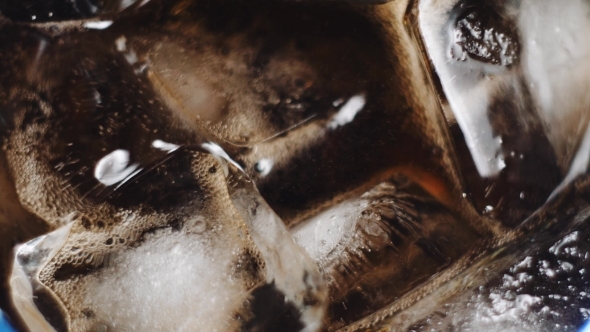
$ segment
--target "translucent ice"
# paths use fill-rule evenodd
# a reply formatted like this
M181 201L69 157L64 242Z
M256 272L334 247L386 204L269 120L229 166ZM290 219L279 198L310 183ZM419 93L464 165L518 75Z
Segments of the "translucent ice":
M282 324L295 330L316 331L323 319L326 291L315 264L300 247L296 245L280 219L266 204L246 175L230 161L217 145L208 144L215 158L207 153L184 149L177 150L163 166L173 173L176 166L188 167L190 173L174 173L181 176L192 175L192 180L176 177L176 181L193 181L194 189L207 188L205 192L167 212L158 212L146 206L120 210L82 200L85 215L103 215L99 224L87 220L83 215L73 216L67 225L48 235L25 244L17 252L12 280L13 300L30 328L73 330L101 329L122 331L145 330L209 331L260 330L273 329ZM279 310L272 314L259 309L260 301Z
M302 314L302 318L305 323L305 331L313 331L320 328L324 312L324 305L327 299L326 289L315 262L310 258L305 250L295 243L285 225L258 193L253 181L245 174L241 168L216 146L206 142L205 148L219 158L226 173L228 185L228 191L234 205L248 227L253 240L261 254L267 269L266 276L267 283L274 283L278 289L284 293L286 300L292 302Z

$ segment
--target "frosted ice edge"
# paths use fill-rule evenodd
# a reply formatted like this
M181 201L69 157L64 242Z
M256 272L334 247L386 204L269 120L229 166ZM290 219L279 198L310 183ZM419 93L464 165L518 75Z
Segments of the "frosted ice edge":
M185 331L203 325L222 331L239 330L239 324L259 324L255 312L248 313L263 288L274 290L284 298L285 305L291 305L299 312L295 319L300 321L302 331L316 331L321 327L327 298L327 291L316 265L301 247L296 244L281 220L270 208L259 194L253 183L235 162L218 146L212 143L207 147L223 171L232 205L246 224L245 230L252 239L263 260L264 276L262 282L245 288L243 283L253 276L232 275L236 253L249 248L231 244L232 234L220 235L221 229L207 235L211 228L226 228L225 232L231 231L222 223L215 225L209 219L195 215L181 222L181 232L159 227L135 241L102 254L104 261L92 271L79 275L80 271L68 271L59 278L66 278L85 294L74 311L59 300L60 296L52 288L61 286L44 284L37 276L47 267L52 279L58 278L56 272L63 268L54 258L65 250L67 255L81 239L88 235L74 221L47 235L35 239L20 247L16 255L11 283L12 299L20 314L32 331L76 330L84 326L97 329L117 330L164 326L169 323ZM35 289L43 288L59 308L58 326L35 301ZM117 233L139 222L141 211L137 211L110 231ZM211 297L221 301L203 305L186 303L187 296ZM180 318L191 308L218 311L204 315L195 312L186 319ZM180 321L175 322L159 317L169 310L176 312ZM198 151L184 149L200 164L206 164L198 157L202 153L198 147ZM204 292L195 293L185 288L187 283L192 285L191 289L205 287ZM89 321L79 318L79 314L92 316ZM63 289L57 289L63 297L68 295ZM227 291L219 294L220 287L227 287ZM164 216L155 217L163 219L155 224L166 222ZM194 285L195 281L204 285ZM198 321L205 318L206 322Z
M253 240L263 256L267 269L266 282L275 284L277 288L283 292L288 300L292 302L299 310L306 325L302 331L314 331L320 328L325 309L327 297L327 289L316 265L304 249L296 243L280 218L268 205L261 196L253 183L243 171L239 165L235 162L218 146L212 143L207 143L202 146L211 152L222 165L226 173L229 193L233 203L249 228Z
M39 273L48 262L54 257L65 242L73 224L68 224L46 235L41 236L15 248L15 256L9 284L10 284L12 302L29 330L37 332L53 332L55 330L39 310L34 302L35 294L40 288L47 288L38 279Z

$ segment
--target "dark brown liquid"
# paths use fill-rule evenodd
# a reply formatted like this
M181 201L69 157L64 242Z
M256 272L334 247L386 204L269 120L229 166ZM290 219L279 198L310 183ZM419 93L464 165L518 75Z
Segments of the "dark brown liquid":
M306 219L349 198L357 197L383 183L408 176L407 186L397 184L396 195L387 192L368 197L372 206L356 218L366 218L368 223L382 222L385 234L373 251L362 250L362 263L342 256L335 261L346 268L355 265L356 273L340 272L340 289L332 288L326 327L334 329L355 321L387 305L456 261L482 236L453 209L449 196L460 186L450 174L447 150L433 132L425 130L430 119L407 94L407 78L413 75L405 58L396 57L406 45L393 43L388 31L377 19L376 9L343 5L283 3L215 2L152 2L103 30L79 31L53 35L50 29L5 23L1 28L0 82L4 88L0 106L8 153L12 156L10 174L19 175L19 169L33 163L48 173L43 176L59 184L51 188L40 186L41 198L19 197L34 214L52 213L63 190L72 188L78 199L119 209L135 209L171 213L190 202L197 206L206 199L208 189L199 187L188 174L189 164L182 148L172 154L153 145L158 141L191 147L211 140L222 146L254 180L261 194L288 226L304 223ZM173 58L157 57L166 52L188 62L195 58L221 69L210 77L206 71L184 72L209 87L202 89L221 101L212 118L221 118L217 123L193 120L193 113L205 114L186 106L186 99L178 98L179 84L150 76ZM97 177L97 165L107 156L122 149L128 156L124 163L132 176L115 180ZM223 126L250 109L239 110L241 100L261 101L260 121L246 121L237 126ZM333 122L338 111L355 96L363 96L365 103L351 121ZM88 229L103 229L119 221L91 219L81 225ZM63 269L60 278L93 273L94 267L81 270ZM234 92L227 89L234 80L250 83ZM275 164L268 172L260 168L262 159L271 159ZM118 50L121 36L127 41L125 51ZM31 150L26 150L15 137L24 138ZM64 17L77 19L88 16L71 15L64 9ZM166 227L178 228L173 219ZM211 174L219 174L219 168L210 168ZM400 203L396 209L383 205Z

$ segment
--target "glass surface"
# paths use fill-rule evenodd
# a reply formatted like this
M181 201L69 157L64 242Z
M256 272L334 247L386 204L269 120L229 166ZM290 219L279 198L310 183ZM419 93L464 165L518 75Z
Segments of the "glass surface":
M590 136L587 132L588 42L588 3L581 1L478 1L434 0L378 2L286 1L5 1L0 2L0 132L3 146L0 163L1 308L22 331L349 331L385 329L395 331L467 330L577 330L590 318L588 270L588 189L586 172L590 153Z

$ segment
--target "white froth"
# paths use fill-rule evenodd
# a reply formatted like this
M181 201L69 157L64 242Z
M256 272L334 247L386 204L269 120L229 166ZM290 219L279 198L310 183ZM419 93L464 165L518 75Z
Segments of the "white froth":
M222 249L199 236L162 230L148 238L139 247L125 251L115 258L114 263L89 284L87 297L85 301L106 326L118 331L223 331L235 329L232 315L241 305L247 295L247 289L231 276L232 245L227 245Z
M224 174L228 174L229 171L224 161L226 161L237 167L240 171L244 172L243 168L232 159L230 157L219 145L212 142L204 143L201 145L204 149L211 153L213 157L217 159L221 164L224 170Z

